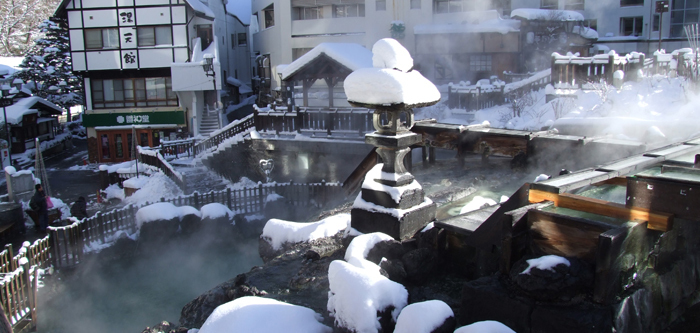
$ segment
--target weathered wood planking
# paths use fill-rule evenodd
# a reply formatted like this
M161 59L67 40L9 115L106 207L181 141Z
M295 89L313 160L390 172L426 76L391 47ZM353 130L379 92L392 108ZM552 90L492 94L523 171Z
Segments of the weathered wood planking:
M529 193L529 202L534 203L548 201L554 202L555 206L565 208L606 216L640 222L648 222L648 228L653 230L666 231L672 227L673 215L668 213L659 212L657 208L652 210L648 207L628 204L627 206L598 199L585 197L566 193L559 194L531 189Z
M641 207L651 210L662 210L674 214L680 218L692 220L700 220L700 183L696 182L691 182L686 180L680 181L667 178L639 176L628 179L627 194L627 206Z
M598 239L600 234L615 227L584 219L533 209L528 212L528 225L533 244L537 249L544 254L552 254L567 257L575 257L583 259L591 263L595 263L595 257L598 244Z

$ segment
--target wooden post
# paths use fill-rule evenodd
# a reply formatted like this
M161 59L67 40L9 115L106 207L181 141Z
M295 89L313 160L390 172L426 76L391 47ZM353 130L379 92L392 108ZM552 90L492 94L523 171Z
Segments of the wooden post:
M422 161L423 167L427 167L428 165L428 151L427 153L428 147L424 146L421 147L422 157Z
M262 183L259 183L258 186L259 207L261 213L263 212L264 208L264 201L265 199L263 193L263 187Z
M101 242L104 244L105 242L105 236L104 219L104 215L100 212L99 211L96 215L96 221L98 225L98 230Z
M226 191L226 206L230 209L232 209L231 205L232 197L232 192L230 188L227 188Z
M49 230L49 241L51 245L51 249L53 249L52 254L52 262L55 269L59 269L60 257L60 248L58 242L58 238L57 231L55 230Z
M696 168L700 169L700 154L696 154L695 157L694 164L694 168Z
M27 296L28 304L32 320L31 326L36 327L36 290L33 288L34 284L31 277L30 272L30 265L27 259L22 266L24 271L22 276L24 279L23 283L27 291ZM33 280L36 282L36 279Z
M429 164L434 164L436 160L436 156L435 149L434 147L429 147L429 154L428 158Z

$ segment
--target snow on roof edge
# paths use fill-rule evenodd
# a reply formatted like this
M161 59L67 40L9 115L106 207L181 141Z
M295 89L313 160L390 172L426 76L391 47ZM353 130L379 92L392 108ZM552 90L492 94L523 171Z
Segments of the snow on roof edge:
M207 6L202 3L201 1L197 0L185 0L195 12L213 20L214 18L215 20L215 15L213 11Z
M353 43L321 43L305 54L290 64L283 68L281 72L282 76L282 80L285 80L297 72L312 61L323 54L327 56L353 71L362 68L372 68L372 52L359 44Z

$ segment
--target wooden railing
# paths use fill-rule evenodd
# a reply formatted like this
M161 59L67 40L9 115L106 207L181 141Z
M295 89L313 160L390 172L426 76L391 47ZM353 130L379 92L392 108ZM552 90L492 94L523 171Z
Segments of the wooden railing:
M372 120L373 110L362 108L338 108L324 109L318 108L298 107L294 110L290 111L285 107L281 107L277 109L266 109L262 110L255 107L254 117L255 117L255 129L260 132L272 132L276 134L285 133L291 134L296 133L306 133L330 135L337 134L353 134L362 135L368 132L374 131Z
M174 169L172 165L165 160L159 151L146 149L138 146L138 159L143 163L155 167L159 169L174 182L186 193L187 186L183 175Z
M185 157L189 158L194 156L194 148L196 144L194 139L188 139L184 140L180 140L160 143L162 144L157 148L161 154L166 157L174 156L176 158Z
M552 53L551 81L555 88L572 88L579 89L588 83L597 83L603 81L610 84L613 83L613 76L615 71L620 70L624 72L624 81L636 80L639 69L644 69L646 63L645 59L646 57L644 53L633 52L625 56L620 56L613 52L606 54L601 54L588 57L582 57L569 54L567 55L561 55L557 53Z
M42 239L37 240L32 244L26 241L14 257L11 243L6 245L4 250L0 253L0 295L0 302L6 318L14 332L21 332L30 331L36 328L36 299L38 284L38 269L48 267L49 258L48 249L48 236Z
M232 190L214 191L202 194L196 192L190 195L167 199L161 198L160 202L170 202L177 206L192 206L198 209L209 203L220 203L239 214L253 215L262 213L269 194L280 194L289 205L301 207L315 206L320 207L343 195L342 187L336 183L314 183L310 184L302 183L274 183L272 184L263 184L253 187ZM153 202L136 207L132 205L105 213L99 212L93 216L80 220L76 220L68 226L54 227L49 226L50 249L37 252L48 252L52 263L55 268L71 267L80 263L85 253L85 249L90 247L94 244L102 244L112 241L120 231L128 231L132 233L136 231L135 213L140 208Z
M250 131L254 126L253 115L249 115L241 119L234 121L221 129L212 133L209 138L199 142L192 147L193 155L196 156L203 152L216 148L224 141L237 135L244 134Z

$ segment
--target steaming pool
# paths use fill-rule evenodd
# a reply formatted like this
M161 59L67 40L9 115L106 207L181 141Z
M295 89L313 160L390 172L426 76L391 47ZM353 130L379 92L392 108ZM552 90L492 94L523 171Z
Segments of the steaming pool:
M204 292L262 263L258 253L258 241L255 237L251 239L230 241L225 244L194 239L182 239L174 240L156 250L140 251L136 255L103 262L94 258L85 262L57 282L40 288L38 298L38 332L53 333L137 333L164 320L178 324L181 310L186 304Z

